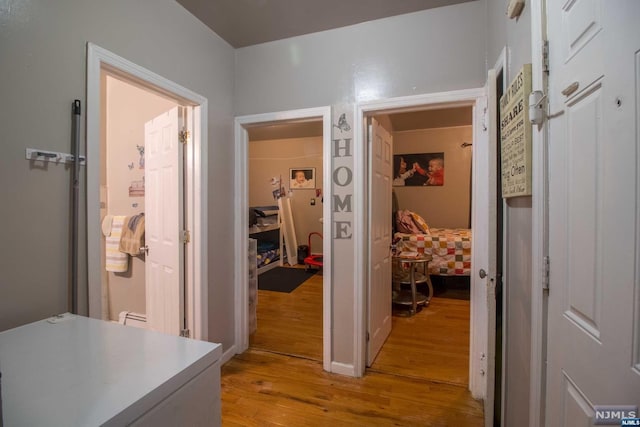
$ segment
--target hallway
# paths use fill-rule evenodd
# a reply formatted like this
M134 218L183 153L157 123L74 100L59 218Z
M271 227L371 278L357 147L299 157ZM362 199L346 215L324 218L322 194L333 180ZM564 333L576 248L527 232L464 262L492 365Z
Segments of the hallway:
M441 426L456 425L481 425L483 415L482 402L474 400L468 391L469 301L445 298L433 298L430 306L413 317L393 317L393 330L372 367L360 379L327 373L322 368L322 275L315 275L290 294L259 290L258 303L258 330L251 337L249 351L235 357L222 368L222 409L224 425L250 426L359 425Z

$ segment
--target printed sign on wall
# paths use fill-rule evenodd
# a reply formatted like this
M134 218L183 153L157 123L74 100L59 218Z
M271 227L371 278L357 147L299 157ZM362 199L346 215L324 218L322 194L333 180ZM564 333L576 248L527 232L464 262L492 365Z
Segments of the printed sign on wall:
M333 171L332 175L333 189L333 218L332 231L334 240L352 240L353 230L353 129L353 113L352 106L334 106L333 110L332 137L332 145Z
M532 128L529 121L528 98L532 88L531 77L531 64L525 64L506 90L500 101L501 156L502 186L502 197L506 198L531 195L532 190L531 157L531 148Z

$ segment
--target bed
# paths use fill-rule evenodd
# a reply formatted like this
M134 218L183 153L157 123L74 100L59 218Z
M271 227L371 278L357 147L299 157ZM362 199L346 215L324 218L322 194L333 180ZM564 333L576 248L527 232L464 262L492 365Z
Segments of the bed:
M470 276L471 266L471 240L472 234L470 229L456 229L430 228L430 233L406 233L398 232L394 235L398 248L403 251L420 251L423 247L425 254L431 255L433 259L429 264L429 274L433 275L450 276Z
M394 241L399 251L416 252L423 252L432 256L432 260L429 264L429 274L441 276L470 276L471 266L471 242L472 234L470 229L450 229L429 227L424 219L416 213L408 210L398 210L394 212L395 228Z

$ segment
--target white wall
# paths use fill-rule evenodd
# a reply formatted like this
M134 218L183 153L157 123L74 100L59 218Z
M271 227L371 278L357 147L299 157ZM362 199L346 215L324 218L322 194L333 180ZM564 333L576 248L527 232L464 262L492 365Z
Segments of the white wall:
M486 26L484 2L477 1L425 11L239 49L236 53L235 113L241 115L332 105L334 109L334 123L338 123L336 112L345 112L348 116L356 101L478 87L484 86ZM333 320L333 361L339 364L352 365L355 359L354 262L359 246L353 238L342 240L333 239L333 266L332 277L334 313ZM353 169L355 159L351 156L332 159L333 171L339 166ZM339 188L345 195L354 193L353 181L349 186ZM340 220L353 220L353 213L341 212ZM348 132L342 133L333 128L333 139L344 137ZM335 212L332 220L339 216Z
M71 102L75 99L85 100L86 70L86 43L90 41L209 98L209 195L209 231L207 237L209 244L209 334L212 341L222 342L226 349L233 343L233 251L228 246L233 240L232 187L226 184L233 173L232 118L233 114L234 50L173 0L104 1L98 0L11 0L0 5L0 76L0 128L3 132L3 154L0 158L1 241L11 243L0 258L0 331L69 310L70 169L48 164L47 170L24 160L25 147L70 152ZM82 255L80 285L85 291L81 299L82 312L86 314L86 258ZM82 217L80 238L86 242L86 220ZM87 253L84 244L80 254ZM81 192L85 193L84 178Z
M506 346L505 371L505 417L502 421L504 425L516 425L529 418L529 397L531 344L532 240L532 197L518 197L507 199L505 217L506 228L505 267L506 275L503 280L506 303L503 311L506 328L503 340ZM488 67L493 67L503 47L507 47L508 64L504 74L507 86L525 63L531 63L531 10L527 3L519 20L509 20L505 15L506 2L501 0L486 0L488 25L488 34L487 59Z

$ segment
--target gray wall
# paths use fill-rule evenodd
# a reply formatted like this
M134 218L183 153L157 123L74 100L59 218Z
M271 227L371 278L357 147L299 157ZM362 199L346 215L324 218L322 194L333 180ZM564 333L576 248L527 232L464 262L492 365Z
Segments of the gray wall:
M337 104L352 103L357 100L377 99L458 89L481 87L484 83L485 41L484 3L477 1L379 20L334 30L238 49L236 53L236 113L240 115Z
M529 417L530 358L531 352L531 316L532 228L531 197L509 198L506 204L505 220L507 227L505 231L506 243L504 290L506 301L504 312L505 329L503 342L506 347L506 357L504 361L505 382L505 418L501 421L507 426L518 424ZM487 38L487 60L488 68L493 67L503 47L507 46L508 65L504 75L507 86L525 63L531 63L531 16L529 4L525 5L524 11L518 20L510 20L505 16L506 0L487 0L488 33Z
M361 24L339 29L238 49L236 53L235 110L238 115L251 114L329 105L334 107L334 117L337 111L350 113L356 101L479 87L485 83L485 6L483 2L470 2ZM334 330L333 361L347 365L354 364L354 265L355 251L360 251L354 240L334 240L332 277L334 311L333 326ZM353 168L353 157L333 159L333 168L342 167ZM333 190L351 194L354 190L352 182L350 186L338 188L335 184ZM340 213L333 216L352 221L353 214ZM346 136L333 127L333 139Z
M0 260L0 331L68 310L69 268L70 171L63 166L49 165L45 170L25 160L25 148L30 147L66 152L70 152L71 104L73 99L85 100L86 70L86 43L90 41L207 97L209 101L209 234L209 273L210 339L224 343L225 348L234 342L232 248L220 250L220 242L232 242L232 215L233 193L231 187L225 184L232 175L233 153L232 135L234 50L173 0L104 1L96 0L8 0L0 3L0 76L0 124L4 152L0 159L0 216L3 225L0 229L0 240L5 243ZM86 287L86 258L81 258L81 286ZM87 229L84 217L80 227Z

